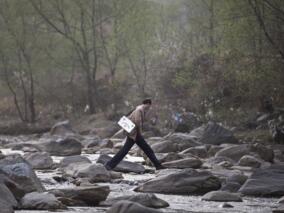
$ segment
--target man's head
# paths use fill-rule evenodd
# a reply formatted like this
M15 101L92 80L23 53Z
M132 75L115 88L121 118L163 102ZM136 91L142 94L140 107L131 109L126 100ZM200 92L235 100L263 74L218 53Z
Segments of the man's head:
M145 110L149 110L152 104L152 103L151 99L147 98L148 99L143 100L143 103L142 101Z

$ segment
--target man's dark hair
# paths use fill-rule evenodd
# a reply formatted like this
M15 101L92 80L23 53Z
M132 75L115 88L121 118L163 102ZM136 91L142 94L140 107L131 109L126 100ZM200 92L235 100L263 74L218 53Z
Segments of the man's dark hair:
M148 98L142 101L144 102L141 103L146 104L150 104L151 106L152 102L150 98Z

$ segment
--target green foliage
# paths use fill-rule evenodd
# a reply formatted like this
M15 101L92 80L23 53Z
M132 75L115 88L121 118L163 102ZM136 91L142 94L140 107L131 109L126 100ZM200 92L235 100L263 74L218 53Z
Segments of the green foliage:
M283 59L279 54L279 49L283 48L283 20L284 3L280 0L267 1L263 0L167 0L47 0L0 0L0 49L2 56L0 66L1 79L5 84L8 79L21 103L24 107L23 87L30 88L31 80L28 73L33 73L35 86L33 90L36 95L36 103L44 105L48 100L52 104L60 104L64 108L66 104L83 107L87 104L91 84L97 94L92 94L100 108L122 99L138 98L136 94L171 97L176 97L185 100L191 100L197 109L205 102L211 102L211 106L235 106L236 100L243 103L256 103L258 98L263 95L273 96L279 103L283 100ZM257 5L266 27L265 32L254 11L253 5ZM273 39L274 46L267 37L267 33Z

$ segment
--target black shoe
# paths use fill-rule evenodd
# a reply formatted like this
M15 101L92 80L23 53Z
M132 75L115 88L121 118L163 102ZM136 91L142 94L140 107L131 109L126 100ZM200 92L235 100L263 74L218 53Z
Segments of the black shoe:
M109 171L113 169L109 166L110 165L104 164L104 167L107 168L105 169Z
M166 169L166 167L162 165L160 165L156 167L156 170L159 170Z

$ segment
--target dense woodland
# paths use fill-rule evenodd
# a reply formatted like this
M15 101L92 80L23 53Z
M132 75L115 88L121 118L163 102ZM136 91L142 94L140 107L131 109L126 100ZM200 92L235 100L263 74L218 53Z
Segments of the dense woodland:
M65 116L102 112L111 117L116 113L124 113L145 97L152 97L155 101L158 109L167 106L182 107L189 111L204 114L211 110L220 114L228 114L231 119L233 114L242 114L247 109L261 109L261 103L268 99L278 106L283 105L284 83L284 1L280 0L47 0L0 0L0 89L0 105L1 117L16 117L25 122L32 123L51 115L61 114Z

